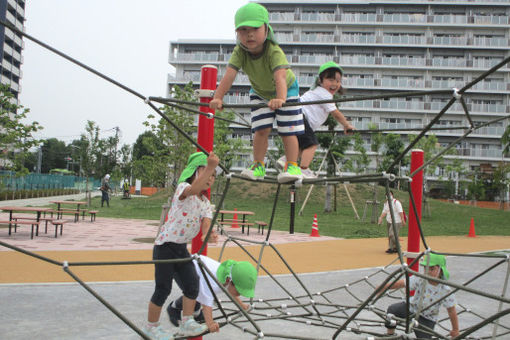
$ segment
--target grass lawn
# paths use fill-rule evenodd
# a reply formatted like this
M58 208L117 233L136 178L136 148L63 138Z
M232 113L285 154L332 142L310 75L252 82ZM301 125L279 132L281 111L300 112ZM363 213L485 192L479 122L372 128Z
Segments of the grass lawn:
M337 187L337 210L329 213L324 212L325 187L316 185L301 217L298 213L310 186L306 185L298 189L296 196L296 213L294 225L295 232L310 233L314 215L317 214L320 235L348 238L386 237L385 223L381 226L370 223L371 208L367 208L365 221L357 220L342 184ZM476 235L510 235L510 211L493 210L460 205L429 199L430 215L423 209L422 223L426 236L439 235L468 235L471 218L474 218ZM276 185L249 182L233 179L222 209L250 210L256 213L249 221L260 220L269 223L276 191ZM114 196L110 202L110 208L100 206L100 197L93 198L92 209L99 209L98 217L134 218L159 220L162 206L168 201L169 191L163 191L147 198L122 199ZM273 227L278 230L289 230L290 217L289 186L282 186L277 205ZM366 200L373 198L373 186L366 184L349 184L348 188L359 215L362 218ZM407 192L392 190L402 203L407 215L409 216L409 198ZM377 218L381 212L385 190L380 185L377 189L377 200L381 202L377 211ZM402 236L407 236L407 228L402 228Z

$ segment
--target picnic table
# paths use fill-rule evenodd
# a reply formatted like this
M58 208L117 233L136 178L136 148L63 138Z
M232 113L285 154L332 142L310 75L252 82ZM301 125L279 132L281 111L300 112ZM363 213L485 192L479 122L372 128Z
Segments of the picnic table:
M14 229L15 233L18 225L31 225L31 237L33 240L34 232L34 226L36 229L36 233L35 231L36 236L38 235L40 219L41 219L41 213L51 211L51 208L32 207L12 206L1 206L0 209L2 211L9 211L9 221L0 221L0 223L4 223L9 225L9 235L11 235L11 226L14 225ZM17 221L16 218L13 218L13 211L22 212L36 212L36 218L32 221Z
M219 220L218 219L218 223L223 224L233 225L236 224L242 227L242 232L244 235L244 227L247 226L248 228L247 235L249 235L249 227L254 225L254 223L250 222L247 221L247 216L251 216L256 214L255 213L251 211L226 210L220 210L219 212L221 216ZM237 219L239 220L236 221L235 222L233 218L224 219L224 215L230 215L234 216L235 214L238 216L242 216L242 220Z
M80 206L85 205L88 203L85 201L50 201L50 203L58 204L57 205L57 217L58 217L64 213L74 213L75 217L74 220L76 223L79 219L79 215L81 211L82 214L83 220L85 215L86 209L81 209L80 211ZM67 209L61 208L61 205L75 205L77 209Z
M36 212L36 221L39 222L41 217L41 213L50 212L52 208L36 207L32 207L12 206L0 206L0 210L5 211L9 211L9 221L12 221L13 217L12 216L14 211L21 212Z

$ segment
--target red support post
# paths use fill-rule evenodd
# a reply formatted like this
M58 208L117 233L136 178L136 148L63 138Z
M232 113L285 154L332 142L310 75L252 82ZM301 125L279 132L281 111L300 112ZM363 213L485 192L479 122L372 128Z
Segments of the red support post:
M207 152L211 152L213 150L214 128L214 119L199 114L198 125L198 135L197 140L198 144L204 148ZM217 67L212 65L204 65L201 69L201 81L200 90L210 90L211 92L215 90L217 85ZM202 246L202 232L200 231L198 235L192 240L191 249L191 253L197 253ZM212 99L212 95L205 96L201 93L200 98L200 103L209 103ZM206 106L201 106L199 111L206 113L214 114L215 111ZM207 245L205 245L202 255L207 255ZM210 199L210 188L207 193L208 198Z
M417 215L414 211L412 203L410 202L408 223L408 245L407 249L410 255L420 252L420 236L416 214L421 222L422 210L423 180L424 173L423 172L423 168L412 177L411 186L411 190L416 206ZM423 150L417 149L411 150L411 165L410 172L412 173L424 164L424 154ZM410 268L415 271L419 271L419 263L416 263ZM414 260L415 256L407 256L407 263L409 264Z
M198 129L198 135L197 140L198 144L204 148L207 152L211 152L213 150L214 128L214 119L199 114ZM200 90L211 90L211 93L217 88L217 67L212 65L204 65L201 69L201 81ZM198 252L202 246L202 233L200 230L198 234L192 241L191 246L191 253L193 254ZM207 95L199 94L201 103L209 103L212 99L212 95ZM206 113L214 114L215 111L205 106L201 106L199 111ZM198 337L188 338L188 340L201 340L202 336ZM206 244L202 253L203 255L207 255L207 244ZM210 189L207 190L207 196L210 200Z

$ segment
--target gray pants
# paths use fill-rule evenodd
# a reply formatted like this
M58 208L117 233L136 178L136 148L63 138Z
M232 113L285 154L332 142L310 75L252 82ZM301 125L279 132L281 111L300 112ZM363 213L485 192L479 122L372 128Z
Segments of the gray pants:
M420 316L418 319L419 326L414 329L415 334L418 339L424 339L432 338L432 335L419 330L421 325L425 326L429 329L433 329L435 325L435 322L424 317ZM401 302L389 306L387 310L387 314L392 314L400 318L405 318L407 314L406 302ZM388 321L385 326L390 329L397 328L391 325Z
M399 233L402 226L402 224L401 223L397 223L395 224L396 228L396 235L394 235L392 224L387 222L388 238L388 244L389 244L388 248L392 250L397 250L397 244L399 241Z

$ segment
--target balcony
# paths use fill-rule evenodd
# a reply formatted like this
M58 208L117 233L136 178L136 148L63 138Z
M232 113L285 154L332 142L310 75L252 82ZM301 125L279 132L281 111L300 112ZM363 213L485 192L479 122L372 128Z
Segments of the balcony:
M435 14L431 16L432 20L433 23L448 24L467 24L468 20L466 15L441 14Z
M510 22L509 21L507 16L474 16L474 24L487 25L487 24L498 25L506 25Z
M170 60L173 61L181 61L179 62L185 61L190 62L188 61L205 62L217 62L219 58L220 53L178 53L175 57L172 53Z
M424 102L414 101L391 100L383 100L382 99L380 108L387 109L409 110L423 110L425 109Z
M374 35L360 35L345 34L341 35L340 40L342 43L353 44L375 44L376 40Z
M343 80L343 86L348 87L374 87L375 85L375 79L373 78L361 78L345 77Z
M401 35L384 35L383 38L383 43L386 44L403 44L407 45L411 44L416 45L420 45L425 44L425 37L420 35L421 36Z
M508 45L508 39L507 39L503 37L476 37L475 36L473 45L475 46L492 47L507 47Z
M300 42L321 43L333 43L334 41L334 37L333 33L329 34L322 34L306 33L300 35Z
M383 22L388 23L426 23L427 21L427 16L423 13L392 13L390 14L384 14L383 17Z
M309 64L320 64L333 60L334 55L299 55L298 58L298 63Z
M432 80L431 85L432 88L437 88L441 89L450 88L461 88L467 83L463 80Z
M418 58L412 57L414 58L404 57L397 57L394 56L390 57L383 57L382 65L387 66L389 65L394 66L426 66L425 59L426 58Z
M450 58L436 57L432 59L432 66L437 67L466 67L467 65L466 60L462 58Z
M269 22L277 21L281 21L290 22L294 21L294 13L292 12L272 12L270 13L269 14Z
M507 89L507 85L505 82L501 81L491 81L489 82L485 81L481 81L471 88L475 90L494 91L508 91Z
M341 19L342 22L353 23L375 23L376 21L376 14L374 13L343 13Z
M343 56L342 54L340 61L342 65L375 65L375 57L373 56Z
M496 113L503 114L507 113L506 110L506 106L503 104L489 104L485 103L481 104L477 103L473 103L469 106L471 106L471 112L488 113Z
M438 45L459 46L463 46L467 45L467 38L465 37L448 37L444 36L442 37L438 36L434 36L433 39L433 44Z
M423 79L405 79L407 78L395 79L383 78L381 84L382 87L389 88L387 87L394 88L419 89L425 87Z
M324 22L333 22L335 21L335 17L334 13L319 13L303 12L300 17L301 21Z

